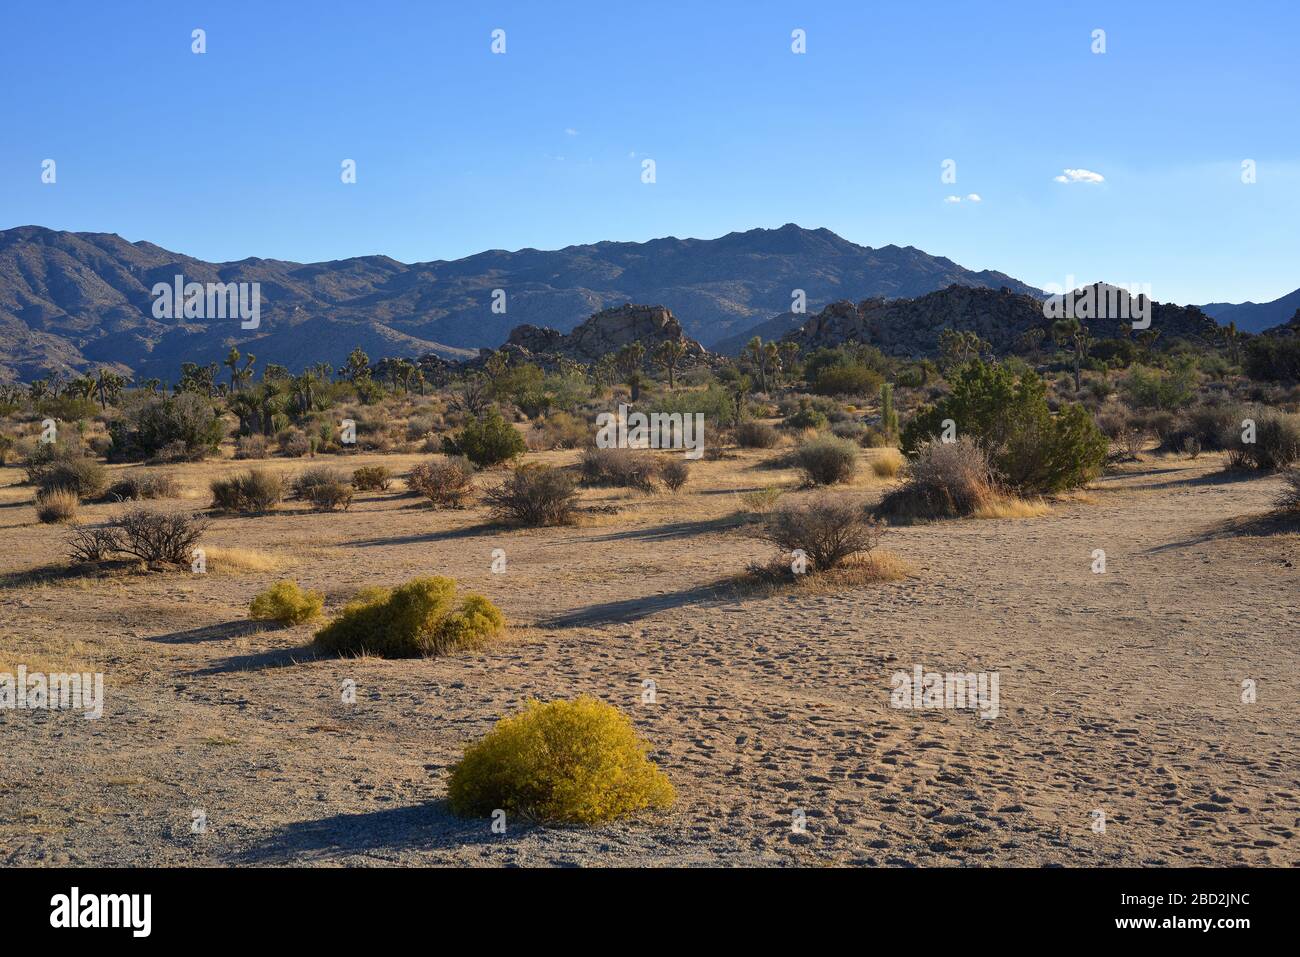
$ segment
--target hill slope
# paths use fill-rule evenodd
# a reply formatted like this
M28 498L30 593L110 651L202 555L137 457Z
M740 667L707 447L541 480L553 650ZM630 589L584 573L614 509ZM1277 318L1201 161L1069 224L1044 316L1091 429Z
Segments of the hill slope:
M1238 304L1224 303L1211 303L1198 307L1222 326L1234 321L1239 331L1256 333L1285 324L1300 310L1300 288L1271 302L1263 303L1246 302Z

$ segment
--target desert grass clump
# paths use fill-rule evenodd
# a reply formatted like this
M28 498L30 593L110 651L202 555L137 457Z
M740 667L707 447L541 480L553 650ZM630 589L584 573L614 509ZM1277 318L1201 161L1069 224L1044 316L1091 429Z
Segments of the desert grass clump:
M676 492L683 488L689 479L690 471L690 463L686 459L674 456L660 463L659 468L659 476L665 487L671 492Z
M902 471L906 461L901 452L893 448L883 448L880 453L872 458L870 463L872 472L876 477L884 479L897 477Z
M622 448L590 447L584 450L580 465L583 484L635 488L645 492L653 491L655 479L659 476L660 464L654 455L647 451Z
M44 524L64 524L74 522L77 516L79 505L78 495L70 489L57 487L38 492L35 499L37 519Z
M501 483L485 492L484 497L496 518L509 524L529 526L565 525L572 523L577 494L574 481L566 472L548 466L525 466L516 469Z
M804 475L807 485L830 485L851 482L856 472L858 457L858 448L853 442L831 436L819 436L803 443L794 451L793 461Z
M359 491L385 491L389 489L392 477L392 473L387 467L380 465L358 468L354 470L351 481L352 486Z
M191 564L193 551L209 524L191 514L158 511L144 506L136 506L126 511L113 523L120 533L120 551L151 566L168 564L181 565Z
M744 420L736 425L733 433L736 444L742 448L770 449L776 446L779 440L779 434L776 429L769 425L753 420Z
M837 567L852 557L871 553L877 547L884 532L883 523L869 515L862 502L851 497L821 493L813 499L779 508L767 520L762 535L788 556L800 551L805 556L812 571L826 571Z
M406 479L408 487L429 499L434 505L455 508L463 507L476 494L472 482L475 469L473 464L464 456L451 456L444 460L419 463L412 467Z
M418 578L392 589L374 588L365 590L344 607L340 615L316 633L315 640L324 651L344 655L375 655L388 658L430 657L484 645L505 627L505 618L498 608L482 595L468 594L456 605L456 582L444 577Z
M136 501L178 497L180 493L179 483L171 473L146 471L127 474L112 483L104 494L105 499L119 501Z
M210 485L213 498L212 507L218 510L243 514L254 514L269 511L281 502L285 493L284 481L281 476L263 469L253 469L247 472L213 480Z
M628 718L613 706L585 695L572 701L527 702L522 713L501 719L484 738L467 746L461 760L452 767L448 783L448 796L452 812L462 816L487 815L498 809L544 824L598 825L645 810L670 808L676 796L667 776L647 758L648 745L638 734Z
M304 498L317 509L328 511L341 510L346 511L350 506L354 497L354 490L349 482L327 482L312 485L309 489L304 491Z
M320 486L338 485L342 484L350 486L350 479L343 471L327 466L316 466L307 469L294 477L290 484L292 495L296 498L306 501L311 501L312 490Z
M318 591L304 591L294 580L283 580L255 596L250 604L250 618L257 620L267 620L286 625L295 625L310 621L320 616L324 602L324 595Z
M969 437L961 436L949 444L937 439L923 444L905 467L906 483L885 495L878 507L878 513L885 516L918 519L953 517L970 515L994 502L997 497L993 474L987 455L982 448Z
M741 493L739 498L744 509L751 514L762 515L769 513L775 506L785 490L775 486L769 486Z

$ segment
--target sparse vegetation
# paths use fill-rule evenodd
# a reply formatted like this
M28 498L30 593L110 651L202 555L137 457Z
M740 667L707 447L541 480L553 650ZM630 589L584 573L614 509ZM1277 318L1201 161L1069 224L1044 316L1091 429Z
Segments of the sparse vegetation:
M802 443L794 452L794 462L803 473L807 483L815 485L830 485L850 482L855 477L858 459L858 447L852 442L830 436L820 436Z
M316 643L325 651L345 655L374 655L390 658L429 657L479 647L501 632L505 625L505 618L497 607L481 595L468 594L456 605L456 582L444 577L418 578L392 589L368 589L344 607L340 615L315 634Z
M364 467L354 470L351 481L352 486L359 491L387 491L391 485L392 473L388 468L381 465Z
M862 502L853 497L822 492L808 501L779 508L768 519L764 528L763 536L788 556L798 551L805 555L811 571L825 571L838 567L848 558L872 552L878 545L884 530L882 523L870 515Z
M420 463L412 467L406 479L407 485L414 491L426 497L435 505L443 507L461 508L474 496L475 491L472 482L474 467L464 456L452 456L443 460Z
M635 488L644 491L653 491L655 479L659 476L660 466L658 459L650 452L638 449L589 447L584 449L581 464L582 479L585 484Z
M996 484L987 454L973 439L963 436L950 443L934 440L921 445L906 466L904 484L886 494L878 507L878 513L886 516L913 519L956 517L974 514L977 510L990 506L996 497Z
M676 798L670 781L647 757L648 746L637 734L629 719L610 704L585 696L572 701L528 702L521 713L502 719L483 739L468 746L461 760L452 767L447 790L452 810L459 815L487 815L497 809L545 824L598 825L644 810L668 808Z
M145 506L135 506L123 513L114 523L120 534L120 551L150 566L161 565L187 565L191 563L193 550L208 526L207 522L191 514L159 511Z
M213 498L212 508L222 511L244 514L254 514L270 511L283 500L285 492L284 482L281 476L267 470L253 469L247 472L235 474L225 478L214 479L210 485Z
M484 498L497 518L507 523L528 526L563 525L572 523L577 493L573 479L564 471L544 466L524 466L513 471L508 478L485 492Z
M79 498L74 491L60 486L47 490L38 492L35 499L36 514L39 521L44 524L59 524L75 522L79 507Z
M318 591L304 591L295 581L285 580L276 583L270 588L256 595L250 604L250 617L255 620L268 620L287 625L295 625L310 621L320 616L324 602L324 595Z

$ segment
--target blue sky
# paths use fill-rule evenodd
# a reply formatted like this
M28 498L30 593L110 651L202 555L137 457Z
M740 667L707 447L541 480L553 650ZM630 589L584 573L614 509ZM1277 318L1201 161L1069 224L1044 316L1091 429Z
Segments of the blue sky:
M27 224L120 234L214 261L256 256L312 261L383 252L403 261L455 258L488 248L557 247L606 239L712 237L757 226L824 226L863 245L913 245L973 268L996 268L1038 286L1075 280L1150 283L1155 299L1178 302L1271 300L1300 286L1300 72L1294 67L1300 6L1290 2L1219 3L873 2L436 3L98 2L5 3L0 9L0 228ZM1055 182L1065 169L1097 172L1103 182ZM806 30L807 53L791 53L791 30ZM357 183L339 180L343 159L357 161ZM190 52L194 28L206 30L207 53ZM57 162L56 184L41 184L41 162ZM493 55L490 34L505 29L506 54ZM1091 53L1093 30L1105 29L1106 53ZM941 181L943 160L956 160L956 184ZM656 183L641 183L645 157L656 163ZM1257 182L1240 181L1245 159L1256 161Z

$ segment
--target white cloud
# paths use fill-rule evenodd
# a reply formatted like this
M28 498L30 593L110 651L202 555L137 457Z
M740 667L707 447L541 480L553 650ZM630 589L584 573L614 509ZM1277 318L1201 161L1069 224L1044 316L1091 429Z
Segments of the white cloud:
M945 198L944 203L961 203L961 197L954 195L950 195Z
M1068 168L1063 170L1063 174L1054 177L1054 181L1067 184L1080 182L1093 184L1104 182L1104 175L1082 168Z
M971 193L965 198L969 201L973 203L977 203L982 202L982 198L979 194Z
M578 130L571 128L565 128L565 134L570 136L574 136L578 135Z

